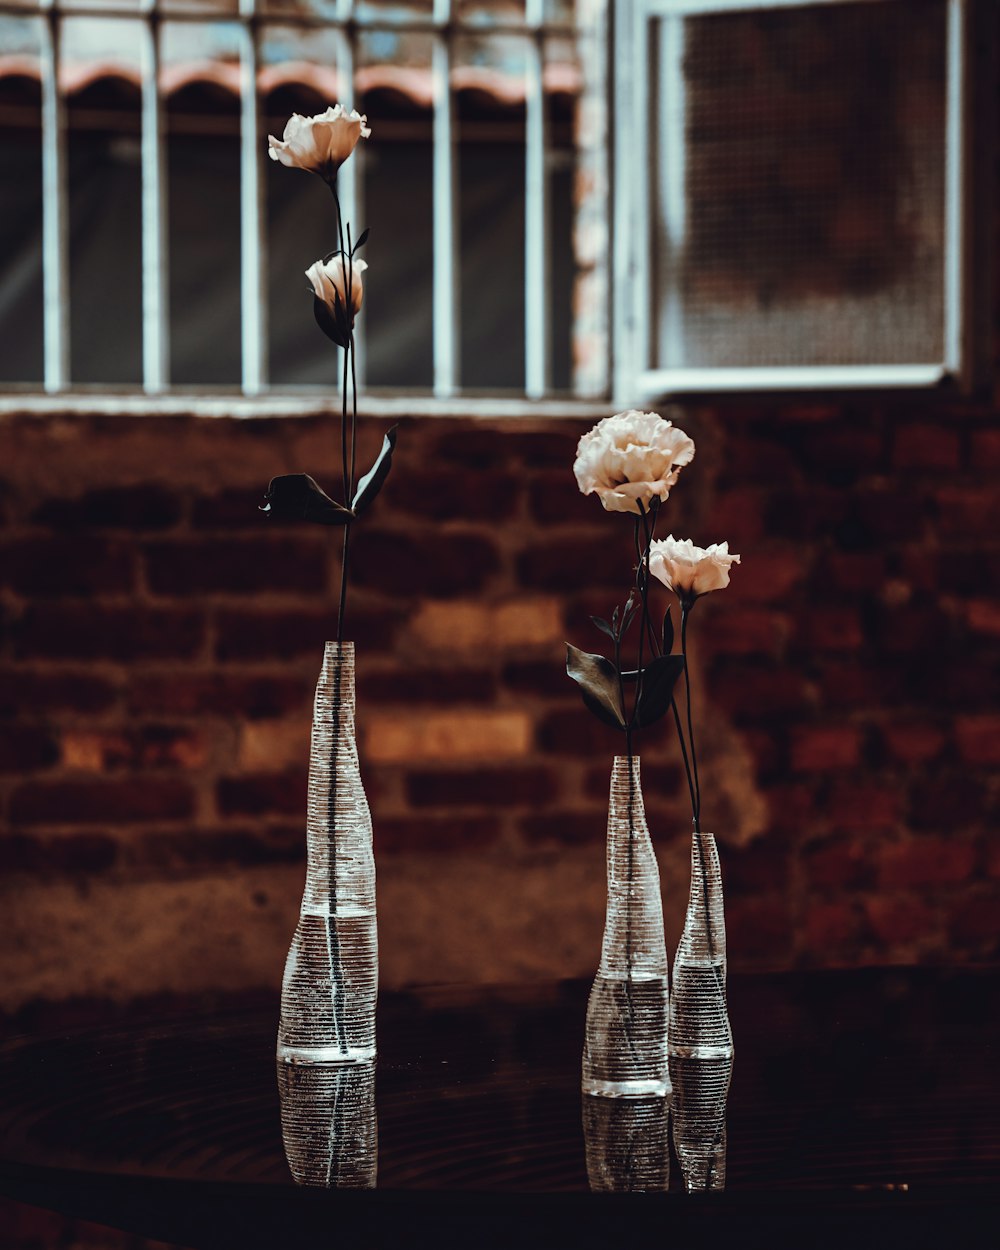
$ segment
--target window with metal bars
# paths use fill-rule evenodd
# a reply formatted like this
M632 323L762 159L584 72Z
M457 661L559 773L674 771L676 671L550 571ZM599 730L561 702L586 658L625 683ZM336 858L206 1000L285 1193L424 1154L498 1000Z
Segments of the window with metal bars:
M359 354L361 391L371 396L612 398L621 406L681 392L927 385L970 373L987 268L973 227L985 210L970 112L977 36L969 19L991 7L971 0L589 0L0 0L0 142L5 179L0 205L0 383L8 392L278 395L327 392L339 373L328 344L312 325L302 270L332 246L332 212L321 184L266 160L266 133L279 134L291 112L318 113L335 99L367 113L374 135L342 169L342 198L355 230L371 227Z
M359 360L362 391L413 395L600 396L608 386L607 279L606 22L602 0L79 0L0 0L0 142L6 175L0 214L0 379L5 389L70 395L117 392L262 395L328 389L338 375L332 348L313 324L304 269L334 245L331 201L319 181L267 161L266 135L280 134L290 113L316 114L336 100L367 113L373 136L341 170L341 200L356 231L371 228Z

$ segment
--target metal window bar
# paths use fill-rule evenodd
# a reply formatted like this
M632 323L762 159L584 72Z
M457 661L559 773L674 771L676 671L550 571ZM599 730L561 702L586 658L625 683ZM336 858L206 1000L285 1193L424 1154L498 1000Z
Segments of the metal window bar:
M355 80L357 28L354 22L354 0L338 0L336 38L340 102L348 111L355 106ZM338 192L344 221L346 249L346 227L350 222L353 242L364 228L361 218L363 210L362 200L364 145L359 144L350 160L343 165L338 174ZM355 340L355 363L359 389L363 389L365 376L365 334L358 334Z
M434 9L435 26L432 58L433 124L433 384L435 397L447 398L455 394L459 386L457 252L457 171L454 97L451 87L452 46L451 27L452 11L451 0L435 0Z
M268 368L267 335L267 240L258 92L258 47L256 17L256 0L240 0L241 122L241 309L242 387L245 395L261 394L267 388Z
M59 86L61 19L51 0L45 0L41 6L44 17L41 36L42 154L43 204L42 208L44 341L44 387L47 392L61 392L69 383L68 205L66 171L66 135L64 105Z
M463 30L525 37L529 44L526 87L525 320L525 393L531 398L542 398L550 388L548 129L544 81L546 36L576 34L574 23L546 21L544 0L526 0L525 17L498 17L489 29L465 22L454 12L452 0L434 0L432 15L401 20L356 16L353 0L339 0L335 19L304 11L275 13L277 23L304 27L333 27L339 32L344 104L352 106L356 41L360 30L431 34L433 42L433 321L435 398L448 398L459 392L458 288L457 135L452 77L454 36ZM72 7L73 18L143 18L141 102L143 390L152 395L170 387L166 154L163 102L160 91L159 13L156 0L136 0L134 5L111 9L80 3ZM46 392L65 392L70 386L68 227L65 106L59 84L61 0L37 0L43 21L41 55L43 204L44 384ZM258 79L260 14L255 0L238 0L241 77L241 332L243 393L252 397L268 390L267 241ZM343 167L341 195L345 216L359 232L363 212L361 166L356 160ZM181 9L169 12L170 21L200 24L218 20L218 15ZM0 2L0 12L24 13L23 6ZM359 383L364 377L363 345L358 341Z
M548 308L550 247L548 235L549 211L547 156L549 150L544 83L545 48L544 19L544 0L526 0L526 18L534 33L529 41L526 72L525 262L525 391L529 399L540 399L550 390L551 378L550 366L551 352Z
M947 35L945 181L944 316L945 364L949 371L958 374L963 370L964 344L966 331L963 292L963 259L965 244L964 236L963 189L965 181L965 151L963 139L966 132L965 103L965 61L968 18L966 0L949 0L947 15Z
M167 303L167 217L165 166L165 151L160 93L159 21L155 9L156 0L144 0L143 11L146 18L141 35L142 46L141 159L142 331L143 387L147 394L161 393L169 384L169 323Z

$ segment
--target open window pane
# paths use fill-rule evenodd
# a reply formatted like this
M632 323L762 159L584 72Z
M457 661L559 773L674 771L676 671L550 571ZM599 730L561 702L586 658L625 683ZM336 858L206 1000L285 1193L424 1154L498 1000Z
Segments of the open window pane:
M40 62L41 23L35 17L0 16L0 157L4 174L4 189L0 199L0 382L42 382L43 372L42 169Z
M475 390L524 389L525 346L525 105L526 63L525 40L510 36L485 38L469 36L457 40L452 82L457 98L459 144L458 193L460 225L460 380L462 387Z
M64 20L60 82L66 94L68 134L71 380L80 383L139 384L142 379L142 183L141 154L142 24L130 19L75 17Z
M941 363L945 354L945 276L946 8L943 0L883 0L867 4L850 3L697 15L661 22L655 50L658 89L653 243L655 255L653 361L660 368L906 365Z
M238 385L241 376L240 307L240 81L239 32L231 23L165 23L161 35L161 81L165 104L167 145L171 378L179 386L222 384Z
M363 107L372 129L372 142L365 145L363 156L363 190L364 220L357 225L372 231L365 255L369 263L361 325L366 347L366 383L373 387L406 387L430 390L433 384L433 167L431 81L432 44L429 35L374 32L359 37L357 81Z

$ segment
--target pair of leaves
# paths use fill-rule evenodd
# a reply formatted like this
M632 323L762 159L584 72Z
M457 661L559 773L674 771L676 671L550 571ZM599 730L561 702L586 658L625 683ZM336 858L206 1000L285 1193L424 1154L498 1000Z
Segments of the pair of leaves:
M382 447L371 468L359 481L350 508L346 508L327 495L309 474L283 475L272 479L265 496L267 502L259 509L270 517L282 520L301 520L332 526L348 524L366 510L378 495L390 472L398 427L394 425L384 436Z
M621 611L616 605L610 623L603 618L595 616L590 618L594 625L616 643L624 638L640 606L640 602L634 598L634 591Z
M567 673L579 685L584 703L603 723L624 731L628 727L622 701L622 686L624 682L633 683L641 679L638 703L634 713L633 727L646 727L662 717L670 706L674 687L684 668L683 656L663 655L655 658L640 672L625 672L620 676L613 664L603 656L584 652L567 643Z

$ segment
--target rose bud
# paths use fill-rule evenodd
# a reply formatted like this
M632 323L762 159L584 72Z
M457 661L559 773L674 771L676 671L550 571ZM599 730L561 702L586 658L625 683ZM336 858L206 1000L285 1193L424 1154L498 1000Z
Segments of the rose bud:
M322 330L339 346L346 347L350 340L355 318L361 307L364 293L361 274L367 269L367 263L358 257L346 259L342 253L336 253L316 262L306 271L314 296L314 314ZM350 299L348 308L347 292L350 281Z

